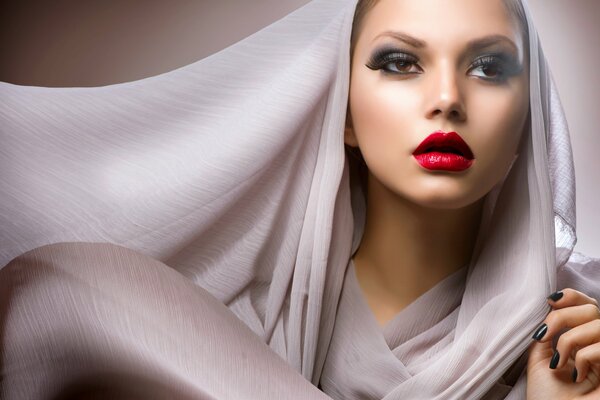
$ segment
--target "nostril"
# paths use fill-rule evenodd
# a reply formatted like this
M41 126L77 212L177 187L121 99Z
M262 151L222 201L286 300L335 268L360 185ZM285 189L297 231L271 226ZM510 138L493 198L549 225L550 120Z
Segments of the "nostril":
M463 117L462 113L456 110L453 110L451 114L455 117L457 118L461 118Z

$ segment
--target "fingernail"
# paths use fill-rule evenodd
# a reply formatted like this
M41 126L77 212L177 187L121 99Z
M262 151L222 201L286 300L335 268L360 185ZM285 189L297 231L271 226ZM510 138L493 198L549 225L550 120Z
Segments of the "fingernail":
M537 329L531 338L538 341L542 339L546 333L548 329L547 325L545 323L538 327Z
M552 369L556 369L557 366L559 362L560 358L559 352L555 350L555 351L550 362L549 368Z
M549 299L556 302L562 298L564 294L562 291L557 291L548 296L547 299Z
M575 382L577 381L578 372L576 368L574 368L572 374L572 381Z

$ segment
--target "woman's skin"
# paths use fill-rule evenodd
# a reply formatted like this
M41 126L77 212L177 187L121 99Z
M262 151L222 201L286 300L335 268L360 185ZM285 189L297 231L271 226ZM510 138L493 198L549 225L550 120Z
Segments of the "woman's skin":
M445 277L468 263L478 230L482 199L507 173L515 157L529 109L528 72L521 35L501 1L462 0L449 2L432 0L415 1L381 0L365 17L353 54L350 93L351 126L345 132L345 144L359 147L369 169L367 221L363 238L354 259L357 275L378 320L383 325L395 314ZM467 143L476 157L473 165L464 172L426 171L411 155L420 142L435 130L456 131ZM370 61L374 52L382 48L391 48L394 52L411 54L418 58L418 63L389 62L385 68L373 70ZM472 67L473 61L492 52L501 52L512 58L503 65L507 76L498 73L497 64ZM426 43L421 49L384 34L388 31L400 31ZM468 46L469 41L502 34L506 38L479 49ZM383 69L398 71L386 74Z
M517 154L520 140L529 123L529 57L518 22L507 10L503 0L381 0L364 16L353 53L348 116L344 140L347 145L359 148L368 167L367 217L363 238L353 260L360 287L375 317L382 326L413 301L442 280L468 263L475 243L484 196L506 176ZM600 372L600 314L595 300L575 290L565 289L563 298L555 302L548 300L553 307L546 321L549 330L540 341L531 346L528 367L528 399L573 399L598 387ZM419 166L412 154L423 139L436 130L455 131L467 142L475 157L472 167L460 172L432 171ZM553 355L552 339L562 328L572 328L559 340L558 351L566 356L579 347L575 362L564 355L555 369L548 368ZM375 62L374 53L384 48L389 57L380 63ZM473 42L493 35L497 38L473 47ZM503 58L485 59L486 65L476 64L490 54L501 54ZM571 383L574 364L578 370L577 384ZM415 47L414 40L400 40L409 36L423 43ZM389 31L401 32L404 36L390 35ZM600 396L597 388L590 396ZM403 54L413 58L408 60L401 58Z

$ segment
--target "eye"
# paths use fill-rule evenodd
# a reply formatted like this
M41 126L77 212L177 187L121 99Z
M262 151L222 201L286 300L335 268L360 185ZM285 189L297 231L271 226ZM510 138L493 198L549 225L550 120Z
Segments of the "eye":
M418 58L410 54L405 53L390 49L382 49L375 52L366 65L369 68L373 70L382 70L384 73L400 75L405 75L419 73L420 69L416 64L418 63Z
M513 75L518 73L521 70L502 55L487 55L489 56L484 56L477 59L472 63L469 71L476 71L480 73L474 75L485 80L498 82L500 81L504 81Z

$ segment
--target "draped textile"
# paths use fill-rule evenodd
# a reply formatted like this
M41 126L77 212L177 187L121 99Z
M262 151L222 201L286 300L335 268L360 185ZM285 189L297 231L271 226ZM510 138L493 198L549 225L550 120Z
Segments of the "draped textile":
M142 252L175 268L228 306L277 352L308 379L317 382L325 350L343 274L349 257L352 220L347 185L340 185L344 168L343 128L348 88L348 44L339 41L350 36L354 5L347 1L315 1L238 43L193 64L160 75L136 81L94 88L49 88L0 84L0 142L0 266L29 249L54 242L111 242Z
M109 242L128 248L168 265L219 300L296 371L335 399L381 398L470 399L492 394L529 345L531 333L549 311L544 298L565 281L600 298L598 267L594 260L567 263L575 243L575 186L568 126L526 2L525 6L530 38L530 128L519 157L504 181L486 197L483 219L472 263L431 290L378 332L358 292L350 258L360 242L365 218L365 199L354 170L345 153L343 138L349 79L349 43L355 0L316 0L230 47L190 65L159 75L131 82L92 88L47 88L0 84L0 267L27 251L47 244L62 242ZM524 386L522 378L512 391L507 385L502 394L520 398Z
M337 399L359 398L380 399L418 398L423 399L505 398L524 399L526 386L524 353L531 342L531 335L549 310L544 299L547 295L571 282L576 271L582 271L574 287L597 298L600 294L600 262L580 257L567 264L575 244L575 180L568 128L560 100L527 4L523 2L529 33L530 79L530 125L526 140L522 142L518 158L505 178L485 199L483 216L474 254L469 265L438 284L400 313L381 330L369 312L356 280L352 260L348 270L322 380L323 390ZM365 202L358 178L352 180L353 210L357 221L364 221ZM363 225L354 224L353 254L359 245Z

